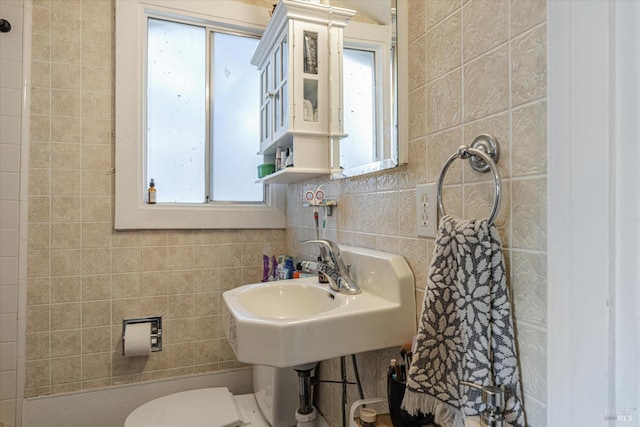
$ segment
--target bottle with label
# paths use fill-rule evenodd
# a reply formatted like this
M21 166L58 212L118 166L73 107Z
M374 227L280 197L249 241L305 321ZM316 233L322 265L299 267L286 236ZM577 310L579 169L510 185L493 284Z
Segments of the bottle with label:
M157 191L155 187L154 179L152 178L151 177L148 192L148 196L147 200L148 204L156 204L157 196Z

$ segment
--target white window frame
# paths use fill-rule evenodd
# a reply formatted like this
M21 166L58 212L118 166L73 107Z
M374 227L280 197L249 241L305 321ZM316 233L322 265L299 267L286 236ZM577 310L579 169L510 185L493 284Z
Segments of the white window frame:
M149 16L163 16L183 22L220 24L261 34L268 23L267 9L233 1L151 0L116 0L116 52L115 147L115 229L183 229L284 228L286 224L285 203L285 186L278 184L265 185L265 203L241 203L163 204L149 205L145 203L144 160L144 115L146 42L147 20ZM256 152L260 144L256 140Z

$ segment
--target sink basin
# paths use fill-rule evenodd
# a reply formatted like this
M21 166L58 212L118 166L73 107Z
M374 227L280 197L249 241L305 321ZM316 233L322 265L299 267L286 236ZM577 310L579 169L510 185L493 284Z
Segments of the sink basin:
M309 317L338 307L341 302L340 298L336 302L336 295L324 286L319 286L308 280L301 280L295 281L287 280L261 284L251 285L238 294L238 301L248 312L260 317L274 319L289 319Z
M345 295L329 289L328 284L320 284L316 277L246 285L223 293L223 299L227 309L225 331L227 338L239 361L246 363L283 367L303 365L340 356L401 345L412 338L416 329L416 306L413 274L402 256L376 251L339 245L344 261L351 266L351 274L363 292L356 295Z

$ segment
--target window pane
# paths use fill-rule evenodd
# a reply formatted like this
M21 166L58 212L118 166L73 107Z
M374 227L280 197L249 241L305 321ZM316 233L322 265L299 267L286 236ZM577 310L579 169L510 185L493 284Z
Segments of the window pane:
M340 142L340 158L341 166L345 169L370 163L377 160L375 121L375 53L371 51L344 48L343 52L344 98L343 102L344 132L349 135Z
M146 147L147 153L146 183L153 177L157 190L157 199L159 203L201 203L205 201L206 88L206 67L205 48L206 32L204 28L154 19L149 19L148 24L147 112L147 134Z
M258 164L263 163L257 154L260 138L260 74L256 67L249 63L259 41L258 39L226 34L214 33L212 43L213 54L212 125L212 201L248 201L263 202L263 184L256 184Z

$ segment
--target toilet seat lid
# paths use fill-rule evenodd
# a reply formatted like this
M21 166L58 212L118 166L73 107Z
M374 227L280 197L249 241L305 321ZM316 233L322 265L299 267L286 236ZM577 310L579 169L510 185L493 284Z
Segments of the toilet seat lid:
M186 426L197 427L236 427L244 424L232 395L227 388L223 387L200 389L181 392L158 398L148 402L135 409L127 418L125 422L125 427L182 427Z

